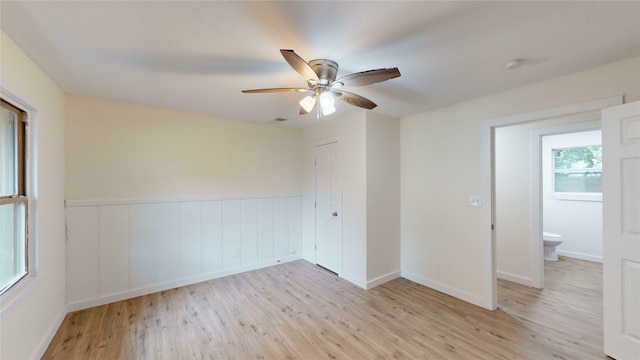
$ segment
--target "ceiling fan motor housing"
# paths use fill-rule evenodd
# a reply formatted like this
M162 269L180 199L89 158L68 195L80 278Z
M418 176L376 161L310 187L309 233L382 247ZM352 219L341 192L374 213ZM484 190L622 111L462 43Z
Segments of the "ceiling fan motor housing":
M312 69L317 75L319 79L319 83L322 85L327 85L331 82L335 81L337 75L338 69L338 64L334 61L326 59L316 59L310 61L309 65Z

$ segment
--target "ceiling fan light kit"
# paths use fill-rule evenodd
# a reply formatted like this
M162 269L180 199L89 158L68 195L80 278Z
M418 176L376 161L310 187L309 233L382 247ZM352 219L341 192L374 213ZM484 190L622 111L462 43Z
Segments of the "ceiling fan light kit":
M303 98L299 103L299 104L301 108L301 114L306 114L310 112L313 108L315 104L315 96L317 95L313 94L315 95L310 95Z
M335 112L336 111L335 106L335 101L332 95L327 91L326 91L320 94L320 107L323 115L329 115Z
M313 94L305 97L299 102L301 115L310 113L318 101L317 114L318 118L335 113L335 97L351 105L371 110L377 106L374 102L359 95L340 90L344 87L354 87L363 86L380 82L401 76L398 68L386 68L364 71L344 76L336 80L339 67L335 61L324 59L317 59L306 62L292 50L281 49L280 52L291 67L304 77L307 83L307 88L277 88L242 90L243 93L303 92L312 92Z

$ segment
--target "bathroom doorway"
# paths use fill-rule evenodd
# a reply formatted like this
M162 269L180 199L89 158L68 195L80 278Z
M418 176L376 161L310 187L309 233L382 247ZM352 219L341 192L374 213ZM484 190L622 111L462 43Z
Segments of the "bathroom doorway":
M602 212L601 203L577 201L569 198L575 194L554 193L552 189L551 158L552 152L549 146L556 148L567 148L582 143L582 135L587 136L590 142L600 144L599 123L600 111L562 116L499 128L495 132L495 212L496 270L497 278L536 288L544 288L544 267L543 232L547 232L568 235L567 239L574 239L585 232L549 218L551 214L565 214L569 211L582 212L582 216L587 216L593 220L590 226L592 234L586 234L601 243L596 245L601 253ZM586 251L561 252L569 256ZM579 249L574 240L571 249ZM569 197L561 200L555 199L561 195ZM594 260L578 256L573 256L587 260Z
M484 272L483 293L485 297L484 306L488 309L497 309L497 304L498 255L500 251L497 247L496 238L499 232L505 230L500 226L505 224L496 217L495 139L496 133L500 128L521 125L536 125L530 129L538 129L572 123L593 121L599 117L601 109L622 104L622 95L576 104L563 106L527 113L513 115L485 121L481 124L481 139L482 197L486 198L482 210L482 221L485 226L483 231L479 235L482 239L484 249L483 254ZM534 259L539 259L542 252L542 237L539 196L532 201L532 195L530 189L532 182L539 187L539 179L531 177L530 147L526 149L529 154L524 162L527 175L523 183L528 184L527 188L518 194L525 204L530 223L528 225L530 239L538 239L539 246L532 246L530 242L528 249L524 249L525 257L519 252L506 252L509 256L508 261L515 263L511 256L519 256L522 261L525 276L503 273L508 276L513 275L512 279L527 283L534 287L541 287L543 282L543 265L537 266ZM522 143L530 144L530 131ZM577 120L580 116L593 116L593 118ZM520 174L517 169L511 169L513 174ZM558 122L552 122L560 117L565 119Z

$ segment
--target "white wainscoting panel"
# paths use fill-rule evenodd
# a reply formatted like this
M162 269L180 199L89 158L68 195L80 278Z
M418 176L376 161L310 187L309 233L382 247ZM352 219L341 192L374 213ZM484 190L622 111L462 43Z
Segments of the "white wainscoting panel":
M242 251L242 264L245 265L259 262L258 261L258 203L257 199L247 199L242 201L242 241L241 245Z
M96 264L98 259L97 240L98 226L97 207L92 206L84 208L71 208L67 209L67 249L66 253L67 259L66 271L67 275L67 294L68 298L78 301L89 300L98 297L98 273Z
M222 251L222 201L207 201L202 203L203 209L203 252L204 272L209 273L221 271L223 268L222 262L223 256Z
M150 201L139 200L97 201L67 201L67 302L71 311L116 301L271 265L301 258L302 238L302 197L298 195L254 198Z
M260 263L266 261L275 257L274 246L275 246L274 237L274 199L259 199L258 231L259 235L258 254Z
M122 205L113 205L111 206L102 206L98 207L98 221L99 225L98 234L98 284L99 295L111 294L128 291L129 285L129 207ZM68 208L67 210L75 209L75 210L83 208ZM67 211L68 219L72 218Z
M179 258L180 268L179 277L182 278L196 276L204 271L203 262L204 255L203 251L203 207L201 202L185 202L180 204L179 229L180 233L179 238Z
M275 199L274 208L274 223L275 257L283 257L288 255L288 232L289 228L288 221L288 203L287 199Z
M240 254L242 241L242 200L228 200L223 202L222 219L222 239L223 267L224 269L239 267L242 265Z

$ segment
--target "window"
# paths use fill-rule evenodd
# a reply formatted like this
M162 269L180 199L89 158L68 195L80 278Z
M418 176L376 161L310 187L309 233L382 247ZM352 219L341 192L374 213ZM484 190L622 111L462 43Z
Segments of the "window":
M572 200L601 200L602 194L602 147L599 145L590 146L556 149L552 149L553 157L553 186L554 196L561 199Z
M6 102L1 100L0 145L0 295L28 274L27 210L28 202L26 187L26 113Z

